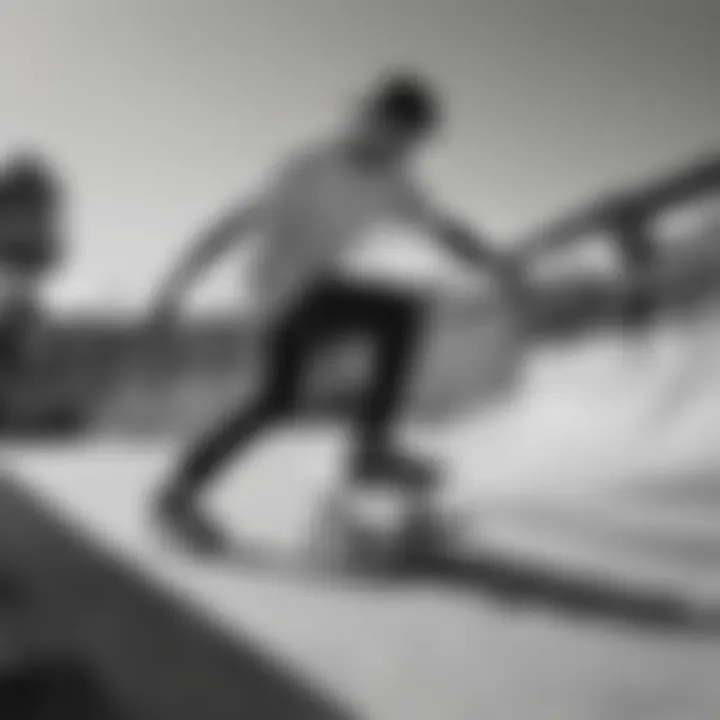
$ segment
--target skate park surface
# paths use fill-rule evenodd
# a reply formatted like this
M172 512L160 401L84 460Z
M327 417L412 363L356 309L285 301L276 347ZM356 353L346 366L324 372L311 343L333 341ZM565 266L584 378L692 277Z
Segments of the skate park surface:
M199 560L165 543L152 522L151 499L180 445L91 437L74 444L4 447L4 464L9 470L6 535L27 515L29 523L67 526L76 541L35 541L17 551L37 558L31 563L41 585L55 578L65 605L90 607L76 598L94 586L79 557L114 558L124 571L105 571L104 612L72 613L76 627L121 686L132 687L149 717L192 717L193 698L212 696L203 717L235 717L243 701L253 717L354 717L375 720L494 717L501 720L598 718L700 720L717 717L720 641L711 630L669 622L641 600L612 601L599 590L594 602L561 584L553 591L554 576L642 593L720 603L720 454L715 448L717 386L711 383L669 421L657 422L657 396L673 362L642 365L642 349L631 350L616 341L594 340L589 346L538 360L523 390L509 403L461 417L442 427L407 427L407 443L446 460L446 508L463 510L452 553L469 565L484 553L551 573L541 582L526 579L512 600L500 593L492 573L479 573L472 583L451 573L389 584L314 578L230 560ZM317 500L335 483L344 445L343 428L322 421L307 428L282 429L229 469L208 503L223 527L239 540L290 554L310 537ZM175 678L201 677L191 666L200 662L202 641L172 642L133 598L141 586L163 594L207 630L234 648L252 647L288 681L257 680L261 660L219 661L211 679L177 682ZM672 327L652 341L672 345ZM294 685L306 687L310 701Z

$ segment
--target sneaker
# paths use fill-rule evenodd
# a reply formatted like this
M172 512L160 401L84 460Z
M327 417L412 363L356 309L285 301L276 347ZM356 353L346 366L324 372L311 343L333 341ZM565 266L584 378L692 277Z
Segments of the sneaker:
M228 548L226 539L214 523L198 508L194 502L167 494L158 503L157 514L162 526L172 536L195 551L204 554L219 554Z
M321 558L325 565L337 570L349 571L353 573L377 575L396 570L404 549L404 537L408 519L407 498L395 488L379 486L361 487L351 485L335 490L322 504L313 528L315 558Z

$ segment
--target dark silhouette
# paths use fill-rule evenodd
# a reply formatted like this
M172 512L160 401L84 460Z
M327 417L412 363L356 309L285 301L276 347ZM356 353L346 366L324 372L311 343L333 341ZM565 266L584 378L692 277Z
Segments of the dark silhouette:
M40 303L41 289L51 272L57 268L61 255L61 225L62 193L59 178L43 158L23 153L11 159L0 172L0 427L12 426L22 412L25 400L21 380L31 370L36 358L36 341L38 337L38 321L45 311Z
M530 259L581 241L592 232L606 232L622 254L628 282L624 291L620 310L624 320L631 328L645 323L653 317L659 301L653 285L653 272L659 257L652 224L662 212L687 201L720 192L720 155L710 155L664 177L634 188L622 189L584 206L560 219L551 222L531 234L524 244L525 252Z

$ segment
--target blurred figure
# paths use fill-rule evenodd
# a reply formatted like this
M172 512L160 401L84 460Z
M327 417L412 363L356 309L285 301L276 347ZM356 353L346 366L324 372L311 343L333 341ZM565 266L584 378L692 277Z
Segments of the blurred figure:
M654 228L656 219L664 212L677 205L717 193L720 189L720 155L710 155L695 161L673 173L637 187L621 190L579 209L578 211L545 226L525 240L521 254L527 262L552 252L583 242L590 232L605 231L620 254L625 278L619 309L620 318L632 333L653 319L660 300L654 277L655 272L663 260Z
M40 297L43 284L50 272L56 268L59 259L60 231L60 190L56 179L51 171L38 157L22 155L15 158L8 164L0 176L0 358L0 424L5 425L12 424L12 416L16 409L13 405L20 398L12 397L26 365L31 362L32 336L41 311Z
M407 224L437 239L461 260L495 276L518 299L520 285L514 264L466 227L440 210L417 188L411 162L439 128L443 108L430 83L417 75L400 73L381 81L367 93L348 128L324 143L305 149L281 165L274 183L249 202L238 205L209 228L160 291L155 314L160 322L174 317L188 289L203 270L245 236L258 231L264 243L256 274L262 318L269 331L264 380L253 403L237 410L193 446L170 479L163 500L164 517L170 528L205 550L222 548L223 540L197 507L200 493L234 452L246 449L257 434L292 413L308 364L324 342L357 333L373 341L375 362L367 396L358 414L349 471L354 486L397 484L417 491L430 485L435 473L429 463L403 453L391 438L419 346L426 308L420 297L395 287L361 284L339 273L341 259L373 229L384 223Z
M24 591L13 582L3 578L0 582L0 717L9 720L120 720L123 716L115 700L111 698L90 670L73 656L42 650L34 640L36 619L32 613L33 603Z
M657 244L652 231L654 214L649 213L640 196L622 193L607 197L549 225L534 233L526 240L520 253L528 262L559 251L572 248L583 242L590 233L601 231L608 233L609 241L617 250L620 257L624 279L617 309L619 318L629 331L634 331L653 317L654 303L652 277L658 258Z
M641 202L631 196L609 201L604 208L604 221L612 233L616 244L620 251L625 271L627 292L623 295L620 310L621 319L627 329L633 331L647 324L654 316L655 300L651 279L658 259L657 243L652 233L653 215L649 215Z

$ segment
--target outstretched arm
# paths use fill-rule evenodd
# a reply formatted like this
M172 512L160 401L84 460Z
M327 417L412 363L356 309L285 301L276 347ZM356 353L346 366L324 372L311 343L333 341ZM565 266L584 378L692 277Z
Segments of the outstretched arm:
M500 250L484 236L453 216L440 210L414 187L406 185L403 206L405 219L413 226L437 241L457 259L462 263L470 266L482 273L487 273L498 281L515 298L519 299L524 293L525 286L523 274L520 269L518 261L508 253Z
M212 264L255 229L260 222L261 210L260 202L253 202L235 208L222 216L201 232L188 253L172 271L162 284L158 296L158 305L162 308L175 306L194 283Z
M451 216L424 207L412 217L422 230L437 241L463 264L468 265L482 273L486 273L498 281L514 300L520 300L525 294L525 286L524 275L517 260L508 253L502 251L496 247L481 234L473 230L464 223Z
M431 225L434 237L438 240L459 260L473 267L482 272L487 272L498 280L511 290L520 290L521 276L518 266L509 255L492 246L485 238L462 223L452 218L438 218Z

